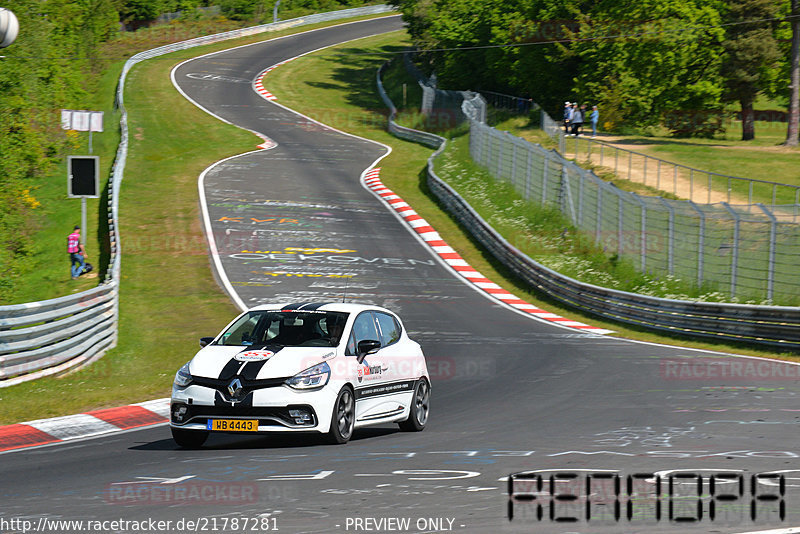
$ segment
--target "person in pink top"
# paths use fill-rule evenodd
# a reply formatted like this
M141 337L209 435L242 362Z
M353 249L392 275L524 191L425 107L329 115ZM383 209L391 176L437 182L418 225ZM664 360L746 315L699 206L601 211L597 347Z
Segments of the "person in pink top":
M72 280L76 279L83 273L85 266L85 258L88 256L83 245L80 241L80 226L76 225L73 232L68 236L67 243L67 251L70 257Z

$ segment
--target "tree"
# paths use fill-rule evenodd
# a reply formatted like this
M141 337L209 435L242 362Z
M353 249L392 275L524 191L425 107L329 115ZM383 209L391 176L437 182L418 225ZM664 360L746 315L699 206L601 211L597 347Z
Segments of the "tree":
M393 0L401 9L415 43L420 49L432 51L427 56L436 70L442 86L455 89L487 89L531 96L546 109L558 112L565 99L601 103L604 118L613 117L637 128L660 123L666 113L692 117L687 122L705 121L721 108L723 84L719 73L722 59L721 1L715 0L639 0L635 2L618 0L458 0ZM704 128L692 127L690 133L707 132ZM477 49L437 51L433 49L471 48Z
M790 75L790 96L787 120L787 136L784 146L794 147L798 146L798 124L800 121L800 0L791 0L791 31L792 35L791 42Z
M156 19L163 11L162 0L125 0L120 9L120 15L121 19L126 25L130 25L136 27L142 24Z
M774 22L756 22L776 18L778 11L778 4L773 0L729 0L725 20L730 24L727 28L724 44L725 58L722 69L726 91L724 97L727 101L737 101L741 104L742 124L742 140L752 140L755 136L755 128L753 102L764 85L766 70L779 59L779 49L774 34Z
M721 19L716 3L711 0L698 0L694 2L665 2L661 0L640 0L634 3L606 0L593 5L582 17L580 27L574 36L580 39L569 45L569 50L580 59L578 75L575 79L576 92L583 98L599 104L604 117L615 116L623 121L617 127L639 129L665 122L675 134L685 136L709 135L720 127L719 112L723 87L719 72L722 61L720 44L724 33L719 27Z

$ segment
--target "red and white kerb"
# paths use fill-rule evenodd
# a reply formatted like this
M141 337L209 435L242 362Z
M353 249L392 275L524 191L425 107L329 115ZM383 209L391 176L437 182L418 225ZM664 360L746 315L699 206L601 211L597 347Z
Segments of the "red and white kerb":
M584 332L598 334L606 334L614 331L596 327L566 318L539 308L517 297L485 277L471 266L453 249L447 244L429 223L414 211L412 207L399 196L385 186L379 178L380 168L373 168L364 175L364 183L387 203L395 211L444 262L471 284L494 298L512 307L539 318L567 327L573 328Z

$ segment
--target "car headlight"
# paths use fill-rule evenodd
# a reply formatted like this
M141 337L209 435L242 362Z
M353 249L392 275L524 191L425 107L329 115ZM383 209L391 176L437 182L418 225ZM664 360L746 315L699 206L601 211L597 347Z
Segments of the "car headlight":
M331 371L327 362L323 362L301 372L294 376L286 380L286 384L295 389L313 389L323 387L329 380Z
M189 385L192 381L192 376L189 371L189 363L187 362L176 373L174 381L174 385L180 387L185 387Z

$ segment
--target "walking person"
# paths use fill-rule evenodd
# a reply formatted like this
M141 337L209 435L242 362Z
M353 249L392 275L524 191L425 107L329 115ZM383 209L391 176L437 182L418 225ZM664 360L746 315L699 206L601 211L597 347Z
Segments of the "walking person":
M565 102L565 107L563 113L563 118L565 133L565 135L569 135L570 123L572 118L573 108L571 102Z
M581 127L582 127L584 118L582 109L585 109L585 105L583 108L578 108L578 104L576 102L573 106L573 113L571 122L572 124L572 136L579 136Z
M591 122L592 128L592 138L596 137L597 130L597 126L599 119L599 111L597 105L592 105L592 111L589 118Z
M71 265L71 270L72 280L76 279L84 272L85 264L85 258L89 256L85 253L85 248L80 241L80 226L76 225L73 232L67 237L67 251L70 257Z

